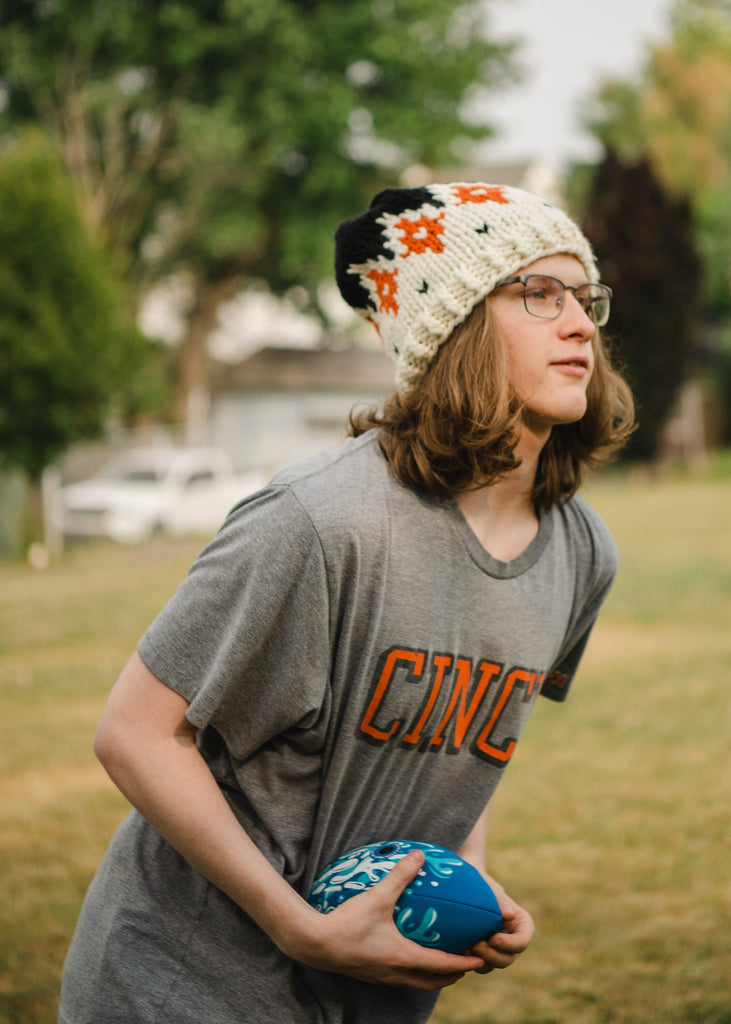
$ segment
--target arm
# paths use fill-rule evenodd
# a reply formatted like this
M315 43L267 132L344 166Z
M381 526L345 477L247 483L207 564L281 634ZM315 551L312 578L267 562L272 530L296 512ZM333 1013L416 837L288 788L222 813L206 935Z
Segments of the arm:
M477 973L488 973L497 968L504 968L513 963L517 956L525 950L532 939L535 929L533 921L529 913L509 897L502 886L486 873L485 866L485 854L487 839L487 824L490 804L488 803L460 851L460 855L480 871L486 878L494 892L503 915L503 928L489 939L476 944L471 951L482 957L484 966Z
M187 702L153 675L136 653L118 678L101 717L95 739L95 753L117 786L137 809L189 862L244 909L288 956L316 968L346 974L361 980L432 990L455 982L467 971L481 967L481 959L474 955L461 957L423 948L401 936L392 920L393 909L402 889L416 876L423 860L419 853L405 858L382 882L325 917L310 907L265 859L234 816L194 742L195 728L186 719Z

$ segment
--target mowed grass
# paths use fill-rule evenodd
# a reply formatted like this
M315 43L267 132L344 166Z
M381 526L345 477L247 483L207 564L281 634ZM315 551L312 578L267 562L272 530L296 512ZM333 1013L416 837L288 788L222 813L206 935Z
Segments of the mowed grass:
M51 1024L55 1021L62 964L86 887L116 826L126 812L126 804L94 759L91 747L93 732L108 691L144 628L172 592L201 546L200 542L156 543L132 551L108 545L72 550L60 564L41 574L22 566L0 566L0 879L0 1024Z
M634 480L619 474L593 481L586 494L607 520L619 544L623 568L594 635L569 701L563 706L540 700L493 804L489 869L535 916L538 930L532 947L511 970L470 977L443 994L432 1024L670 1024L731 1022L731 819L731 763L729 757L731 654L731 478ZM0 1024L51 1024L55 1021L61 966L87 884L127 806L93 759L91 737L109 688L147 624L174 589L201 546L199 542L157 542L131 551L107 545L75 549L45 574L9 564L0 568L0 838Z

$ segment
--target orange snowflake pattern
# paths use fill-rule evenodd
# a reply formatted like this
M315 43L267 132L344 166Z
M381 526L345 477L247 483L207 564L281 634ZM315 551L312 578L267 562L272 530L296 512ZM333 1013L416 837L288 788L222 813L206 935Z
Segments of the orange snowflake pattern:
M407 218L403 218L396 223L395 227L402 232L402 241L407 248L404 258L412 254L422 254L428 249L438 253L443 252L443 244L440 237L444 230L442 222L443 213L436 218L422 216L416 220L411 220Z
M375 285L379 301L379 313L391 312L398 315L399 307L396 298L398 289L397 280L398 271L372 269L366 275Z
M483 185L454 185L453 192L456 198L460 200L460 205L468 203L475 203L496 202L502 204L509 204L509 200L504 195L502 187L491 187Z

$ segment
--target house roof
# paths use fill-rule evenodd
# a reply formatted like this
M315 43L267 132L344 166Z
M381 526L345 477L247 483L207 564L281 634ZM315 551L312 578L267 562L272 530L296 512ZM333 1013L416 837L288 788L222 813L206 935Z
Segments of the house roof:
M357 348L342 350L272 348L262 349L240 364L232 366L219 364L212 371L211 388L215 394L243 391L282 391L337 392L386 395L394 390L394 369L382 352Z

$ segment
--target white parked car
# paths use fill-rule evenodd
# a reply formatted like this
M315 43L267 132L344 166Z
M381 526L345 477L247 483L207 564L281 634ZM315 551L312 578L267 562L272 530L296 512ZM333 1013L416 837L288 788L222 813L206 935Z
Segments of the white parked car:
M61 488L60 527L66 537L106 536L118 542L129 544L139 543L158 531L173 535L214 534L229 511L239 501L265 484L265 477L259 473L235 474L227 454L215 448L136 448L112 458L93 478Z

